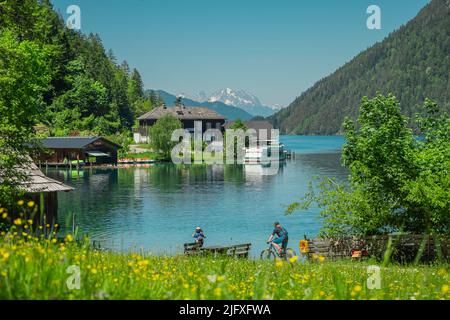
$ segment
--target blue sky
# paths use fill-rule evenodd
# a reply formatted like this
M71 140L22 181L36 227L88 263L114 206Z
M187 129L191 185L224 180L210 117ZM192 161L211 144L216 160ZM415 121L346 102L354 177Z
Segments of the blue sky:
M359 53L382 39L415 16L429 0L278 0L57 0L53 0L55 8L67 19L66 8L74 4L81 8L81 32L86 33L98 33L102 38L105 48L113 50L118 60L127 60L131 67L135 67L141 72L146 88L161 89L174 93L196 93L203 89L208 93L226 87L245 90L255 94L265 103L286 105L321 78L331 73ZM372 4L380 6L382 15L382 30L370 30L366 27L367 7Z

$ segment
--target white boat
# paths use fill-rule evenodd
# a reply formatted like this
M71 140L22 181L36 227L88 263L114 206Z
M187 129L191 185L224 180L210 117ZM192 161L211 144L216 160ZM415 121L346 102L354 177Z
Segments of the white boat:
M268 141L265 144L254 147L250 147L245 149L244 158L244 164L250 164L265 165L270 166L271 161L284 161L286 158L286 153L284 149L284 144L280 144L275 141ZM278 154L278 156L275 155Z

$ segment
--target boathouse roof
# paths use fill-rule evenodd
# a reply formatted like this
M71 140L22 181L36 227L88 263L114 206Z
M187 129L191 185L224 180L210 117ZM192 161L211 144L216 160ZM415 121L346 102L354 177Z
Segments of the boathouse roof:
M206 107L177 106L171 107L162 106L154 109L138 118L138 120L156 120L161 118L167 115L172 115L172 116L181 120L225 120L225 117L218 113Z
M23 165L21 169L20 169L23 173L29 180L20 184L20 188L24 191L28 193L35 193L62 192L66 192L74 190L73 188L68 186L63 183L48 177L40 170L34 162L30 159L29 163Z
M42 146L47 149L82 149L88 145L98 140L104 140L107 142L120 148L120 145L117 144L102 137L94 136L80 137L82 136L75 136L73 137L49 137L41 140Z
M15 166L18 174L16 175L21 177L17 179L18 188L27 193L35 193L66 192L74 190L72 187L68 186L63 183L48 177L41 171L29 156L25 156L22 164ZM1 184L3 179L2 174L2 170L0 170L0 182ZM22 177L26 178L22 181Z

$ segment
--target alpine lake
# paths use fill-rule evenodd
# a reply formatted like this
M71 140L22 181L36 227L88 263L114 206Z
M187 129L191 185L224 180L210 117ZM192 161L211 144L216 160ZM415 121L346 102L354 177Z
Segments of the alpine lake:
M286 206L299 200L307 192L309 181L316 177L333 177L339 180L345 180L349 172L341 164L340 157L344 138L339 136L280 136L287 149L296 152L296 156L281 163L275 175L266 175L263 167L256 165L176 165L167 163L153 164L146 167L110 168L85 168L79 171L48 169L46 174L75 188L73 192L59 194L59 222L63 233L71 232L76 226L78 234L88 234L91 240L106 248L120 251L141 250L152 253L172 255L183 252L183 243L192 242L191 236L196 226L201 226L206 234L205 246L252 243L252 256L258 256L260 251L267 247L266 240L272 230L274 221L279 221L289 231L289 245L298 251L298 243L304 236L315 237L321 228L320 209L313 207L307 211L298 211L289 216L285 215Z

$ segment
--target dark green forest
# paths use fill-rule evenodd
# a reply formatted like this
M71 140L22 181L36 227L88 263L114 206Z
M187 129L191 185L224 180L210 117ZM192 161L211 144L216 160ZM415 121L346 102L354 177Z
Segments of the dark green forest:
M329 76L319 81L311 88L295 99L289 107L269 118L276 127L281 129L282 133L293 134L326 135L342 133L342 123L346 116L356 119L358 115L358 107L363 96L373 97L378 92L385 94L392 93L399 99L402 113L413 119L412 115L418 112L426 97L435 100L445 111L450 111L450 0L433 0L412 20L398 30L392 33L384 40L358 55L351 61ZM411 119L410 126L415 127Z
M88 135L92 134L112 137L116 140L130 136L136 118L161 102L158 97L145 93L141 76L138 70L130 68L127 62L118 62L111 50L106 51L99 36L94 34L85 35L66 27L63 18L54 11L49 0L0 0L0 35L8 34L16 44L25 43L33 43L41 51L46 53L44 62L49 72L49 84L44 88L38 111L35 115L30 114L29 120L38 135ZM2 69L8 66L0 65ZM1 41L6 41L3 36Z

